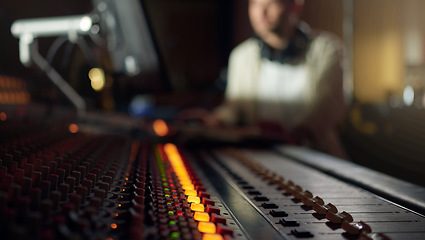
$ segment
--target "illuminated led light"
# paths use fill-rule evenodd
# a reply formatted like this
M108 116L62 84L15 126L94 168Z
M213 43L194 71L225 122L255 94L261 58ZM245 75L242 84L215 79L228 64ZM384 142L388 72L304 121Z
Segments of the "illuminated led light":
M204 233L208 233L212 234L216 233L216 227L214 223L210 222L199 222L198 227L199 232Z
M207 222L210 220L209 214L205 212L200 212L198 211L194 213L194 220L198 221Z
M2 121L6 121L7 119L7 114L5 112L1 112L0 115L0 120Z
M92 26L92 19L90 17L86 16L85 15L82 19L81 17L80 23L80 27L81 31L87 32Z
M197 196L197 191L195 190L185 190L185 193L183 193L187 196Z
M92 68L89 72L88 76L91 81L91 85L94 90L96 91L100 91L104 88L106 80L105 79L105 75L103 70L99 68Z
M224 239L222 235L214 233L215 234L207 233L205 234L203 234L202 240L222 240Z
M189 183L183 184L181 183L183 191L184 190L194 190L195 188L195 186L194 185L190 183L188 184Z
M169 131L168 127L165 121L161 119L158 119L153 122L153 129L158 136L162 137L167 135Z
M113 223L110 225L112 229L116 229L118 227L116 223Z
M73 133L77 133L79 130L79 128L77 124L71 123L73 124L70 124L68 128L69 132Z
M204 212L204 205L199 203L191 203L190 208L193 212L194 211Z
M172 232L170 236L170 239L180 238L180 234L177 232Z
M200 202L200 198L195 196L188 196L187 199L188 202L191 203L195 203L199 204Z

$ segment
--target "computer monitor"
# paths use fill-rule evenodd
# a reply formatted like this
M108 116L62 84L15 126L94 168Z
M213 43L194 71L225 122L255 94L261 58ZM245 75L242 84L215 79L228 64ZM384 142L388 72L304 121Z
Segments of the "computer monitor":
M139 0L92 0L93 5L99 17L100 34L104 34L107 42L107 46L113 67L113 71L130 77L142 75L141 81L160 81L154 85L161 85L162 90L170 88L165 69L155 39L143 1ZM146 76L144 80L142 76Z

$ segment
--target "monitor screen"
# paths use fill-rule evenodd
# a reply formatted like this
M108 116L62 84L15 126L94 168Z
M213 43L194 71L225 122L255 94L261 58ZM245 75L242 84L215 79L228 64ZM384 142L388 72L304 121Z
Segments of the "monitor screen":
M169 88L168 80L164 68L149 21L143 2L138 0L92 0L94 8L98 13L99 19L100 33L105 37L113 72L132 78L140 79L136 81L150 82L149 85L160 86L161 90L165 88ZM138 85L145 85L146 83L139 83Z

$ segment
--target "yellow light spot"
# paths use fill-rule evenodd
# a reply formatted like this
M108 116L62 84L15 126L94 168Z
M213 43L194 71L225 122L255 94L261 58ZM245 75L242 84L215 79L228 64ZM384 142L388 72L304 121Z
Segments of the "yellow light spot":
M195 203L191 203L190 208L193 212L194 211L204 212L204 206L203 204Z
M88 76L91 81L91 85L92 87L95 91L99 91L103 89L105 85L105 75L103 70L99 68L92 68L89 72Z
M0 115L0 120L2 121L6 121L7 119L7 114L5 112L1 112Z
M77 124L71 123L73 124L70 124L68 128L69 130L69 132L73 133L77 133L79 130L79 128Z
M199 204L200 202L200 198L195 196L188 196L187 199L188 202L191 203L195 203Z
M116 223L113 223L110 225L112 229L116 229L118 227Z
M185 195L188 196L197 196L197 191L195 190L191 190L187 189L189 190L185 190Z
M162 137L167 135L169 131L168 127L165 121L161 119L158 119L153 122L153 129L157 135Z
M202 238L202 240L222 240L224 239L222 235L218 234L214 234L206 233L208 234L204 234Z
M205 212L200 212L198 211L194 213L194 220L198 221L207 222L210 220L209 214Z
M199 222L198 226L198 230L202 233L209 233L213 234L216 233L216 227L214 223L210 222Z
M189 183L182 183L180 180L181 186L182 184L182 189L185 190L194 190L195 186L193 184Z

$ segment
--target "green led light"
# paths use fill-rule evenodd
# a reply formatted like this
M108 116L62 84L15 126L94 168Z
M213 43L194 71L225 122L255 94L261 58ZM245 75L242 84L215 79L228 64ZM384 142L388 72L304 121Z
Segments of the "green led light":
M163 178L165 177L161 178L162 181L167 181L167 178Z
M176 224L175 221L171 221L168 223L172 225Z
M170 197L170 195L169 194L165 194L165 197Z
M167 212L170 214L174 214L174 212L172 211Z
M164 186L168 186L168 183L163 183Z
M169 191L169 189L168 188L164 188L165 191Z
M171 205L171 202L167 202L168 205Z
M177 232L172 232L170 235L170 239L173 239L181 237L179 236L181 235Z

